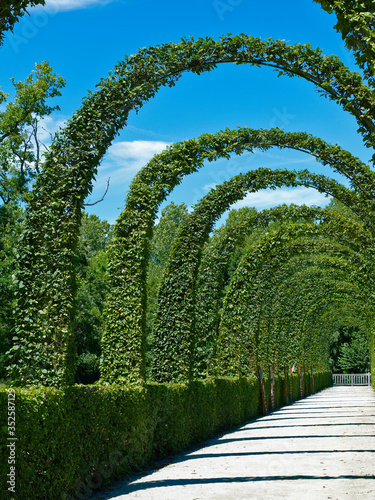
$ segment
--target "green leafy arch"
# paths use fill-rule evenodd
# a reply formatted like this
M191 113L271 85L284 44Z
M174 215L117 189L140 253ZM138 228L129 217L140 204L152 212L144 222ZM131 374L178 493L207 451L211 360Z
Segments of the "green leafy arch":
M210 242L203 249L197 279L197 295L196 299L195 320L199 325L199 336L197 340L197 348L203 354L194 360L193 372L197 375L204 375L211 364L208 358L213 349L214 341L217 334L220 318L219 310L224 297L223 282L230 256L236 247L240 245L246 236L257 227L267 227L268 223L277 222L284 224L305 221L315 222L318 215L322 217L325 212L315 207L293 206L288 207L283 206L261 212L239 211L234 223L224 226L212 237ZM360 254L355 254L361 261L354 260L358 266L365 267L363 259ZM337 245L335 252L343 252L342 245ZM351 252L349 258L354 259L355 255ZM265 280L263 286L268 285Z
M351 326L358 326L368 335L369 344L371 344L372 332L371 325L373 324L374 312L372 305L366 299L362 293L356 294L354 289L351 294L350 291L344 289L340 292L332 293L326 296L321 296L319 300L312 304L310 310L306 311L303 321L301 323L301 331L305 333L306 340L309 336L313 339L320 339L319 343L316 341L316 349L323 349L328 355L330 344L330 334L337 325L341 326L346 323ZM349 302L351 309L355 311L355 314L351 313L350 318L343 321L343 316L345 313ZM321 323L326 326L325 336L318 333L324 333L321 329ZM340 322L335 318L335 314L340 314ZM313 354L307 363L311 365L313 358ZM325 311L329 311L329 314L323 315ZM326 362L325 366L329 368Z
M202 247L207 238L215 221L229 205L244 196L247 191L254 189L254 179L257 190L262 187L262 183L272 179L275 174L279 177L283 172L276 171L268 174L268 179L264 172L260 170L236 177L218 187L203 198L181 228L164 274L164 280L159 290L157 318L155 322L155 330L153 336L153 363L151 373L153 379L157 381L186 380L191 378L194 365L197 337L195 333L195 286ZM325 217L330 217L329 213L320 209L315 209L315 216L321 220ZM296 182L293 178L292 173L288 172L286 185L290 185L291 181ZM307 212L309 219L313 213L310 208ZM339 197L342 191L342 186L336 192ZM261 185L255 176L260 175ZM301 218L306 217L301 210ZM328 186L332 181L326 180ZM315 185L311 180L309 185Z
M218 64L225 63L260 65L272 67L284 75L302 77L314 84L327 96L355 116L366 145L374 145L375 126L372 111L374 107L374 95L363 83L359 74L348 71L336 56L326 56L307 45L290 45L270 39L266 41L244 35L223 37L216 42L211 38L194 40L185 38L178 44L168 44L141 50L118 64L108 78L102 79L95 92L89 95L62 132L57 135L47 156L43 172L36 180L34 197L30 201L21 242L22 248L16 280L18 287L16 302L17 340L10 354L9 375L20 382L66 385L72 382L74 370L74 345L71 327L74 291L74 255L79 227L82 204L92 188L92 182L102 157L120 129L124 127L130 110L139 110L163 86L173 86L183 72L190 71L197 74L214 69ZM196 162L196 151L186 146L185 151L179 150L173 160L174 172L165 173L161 165L154 170L155 178L144 176L145 184L138 186L138 199L131 209L135 218L140 207L153 211L148 205L150 189L155 197L166 196L174 182L181 182L181 176L189 172L189 164ZM136 332L142 322L138 304L143 301L143 293L138 286L133 286L140 274L135 263L130 285L134 298L130 302L128 319L123 316L115 320L113 308L109 311L109 329L120 327L130 338L140 338ZM340 163L360 192L363 184L374 185L373 176L368 168L358 160L344 161L337 149L336 163ZM137 379L143 376L142 361L128 361L122 373L131 374ZM140 226L134 230L147 233L147 227ZM104 363L104 379L110 377ZM363 191L364 197L370 202L368 194ZM120 275L126 275L127 271L121 269ZM180 171L177 162L185 166ZM330 157L321 161L332 162ZM124 238L119 230L118 239ZM134 244L134 234L129 238ZM132 315L132 305L137 311ZM113 262L112 270L118 265ZM120 373L116 367L116 376Z
M153 336L153 362L151 371L153 379L160 382L184 380L191 378L192 364L192 354L196 340L194 330L195 295L194 291L202 247L212 229L215 222L231 204L244 197L247 193L270 187L305 185L308 178L308 185L314 186L315 175L303 173L301 182L299 173L287 171L270 171L259 169L235 177L211 190L197 205L180 229L171 253L162 284L159 290L157 314ZM322 189L324 179L327 191L329 186L339 196L346 193L345 188L319 176L318 189Z
M276 317L274 307L277 307L284 311L288 308L288 302L291 303L294 294L295 300L299 300L300 289L305 289L305 279L308 279L311 273L315 273L316 285L319 286L319 280L337 278L354 283L368 294L374 285L374 271L372 263L362 255L343 247L344 242L334 245L330 243L328 249L325 240L316 243L308 254L298 254L291 258L280 268L273 266L264 266L258 271L256 279L253 283L253 287L260 286L259 291L254 291L257 297L257 302L261 311L258 315L265 323ZM295 310L294 305L290 309ZM251 307L256 307L256 303Z
M273 146L294 148L308 153L312 152L319 161L341 172L350 170L363 173L369 171L368 167L348 153L335 146L331 146L307 134L287 133L277 129L259 131L245 128L234 130L227 129L216 134L204 134L200 138L173 145L164 152L156 156L134 178L126 203L126 207L115 225L113 246L110 261L109 274L111 282L111 291L107 307L108 313L106 332L103 337L102 378L108 382L129 378L136 380L143 379L145 372L145 324L145 275L147 264L147 243L152 231L152 224L156 214L157 208L174 186L181 182L182 177L200 168L205 160L212 161L222 157L229 157L230 153L240 154L244 151L251 151L255 148L266 149ZM361 207L369 201L364 198L370 196L362 191L357 195L332 180L328 182L324 176L317 176L304 170L299 177L301 184L309 186L313 185L323 192L332 193L346 204L359 212L363 218L368 217L367 212ZM296 174L284 172L291 180ZM186 366L186 359L182 363ZM266 175L272 175L269 171Z
M277 267L288 260L293 253L299 253L315 244L314 240L304 243L297 239L318 236L323 233L331 238L346 240L348 246L359 249L367 248L370 250L371 239L369 240L365 232L355 224L350 224L338 216L330 214L325 221L317 225L311 224L293 224L283 231L266 236L251 253L244 257L232 278L225 298L219 332L218 361L218 370L222 373L238 373L239 367L244 370L250 364L254 365L255 360L248 357L247 363L241 364L236 351L240 351L236 338L242 334L239 330L247 329L246 324L242 322L240 328L236 322L236 317L246 317L249 322L253 319L248 310L254 299L247 285L250 280L254 279L265 262L269 263L272 256L272 266Z
M344 296L348 303L352 304L356 298L361 299L364 305L368 295L368 288L361 282L365 277L361 271L355 280L345 275L345 265L339 274L337 267L332 270L311 268L296 274L291 280L287 280L278 295L279 301L275 300L272 309L272 316L268 317L268 323L259 329L259 337L267 331L269 336L266 343L268 349L267 358L273 354L269 350L270 346L276 354L281 351L279 337L299 339L301 350L301 358L305 364L308 358L311 364L313 360L322 362L328 358L329 346L326 324L321 323L319 328L314 328L313 336L311 330L305 327L306 314L317 304L323 301L333 300L339 295L343 300ZM267 311L262 311L266 317Z

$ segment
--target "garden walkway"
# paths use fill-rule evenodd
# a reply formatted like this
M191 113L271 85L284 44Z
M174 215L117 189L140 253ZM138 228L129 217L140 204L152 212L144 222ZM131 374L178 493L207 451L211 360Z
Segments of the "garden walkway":
M254 420L218 438L207 441L200 447L175 457L164 467L140 474L125 482L118 483L104 493L99 494L94 498L107 499L175 500L274 499L312 500L329 499L367 500L375 498L375 393L371 387L333 387L275 411L267 416Z

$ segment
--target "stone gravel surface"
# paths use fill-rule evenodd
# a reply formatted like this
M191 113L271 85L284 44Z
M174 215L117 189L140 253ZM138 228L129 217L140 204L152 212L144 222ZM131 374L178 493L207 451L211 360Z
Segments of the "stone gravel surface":
M258 418L219 437L205 442L202 446L175 457L167 465L139 474L96 495L96 499L191 500L257 499L262 500L273 499L311 500L330 499L336 500L375 499L375 393L371 387L333 387L279 409L264 417Z

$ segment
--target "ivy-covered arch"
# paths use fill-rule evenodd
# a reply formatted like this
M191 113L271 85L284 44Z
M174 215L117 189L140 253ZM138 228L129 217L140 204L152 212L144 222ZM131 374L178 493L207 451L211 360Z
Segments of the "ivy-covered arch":
M308 255L304 254L299 254L290 259L279 268L263 266L252 280L252 295L255 299L249 305L252 317L252 332L259 340L258 353L262 345L261 337L267 335L271 337L273 347L278 351L282 336L287 333L293 336L293 330L299 335L299 325L307 294L315 291L317 295L321 294L321 288L329 283L333 290L336 281L350 283L368 293L370 283L366 273L362 270L363 259L352 262L353 253L346 252L346 258L351 260L343 260L343 254L336 256L336 248L329 247L323 242L314 242Z
M272 308L272 316L268 317L268 324L254 331L260 341L257 347L258 357L263 354L263 358L268 359L283 350L288 353L288 349L281 349L279 336L288 338L288 347L291 339L297 339L300 350L300 357L305 363L308 358L322 361L322 353L328 360L328 354L327 331L323 323L320 329L316 327L314 337L311 331L304 327L306 313L319 302L335 299L339 296L346 299L349 303L353 303L355 296L365 302L369 291L361 282L365 277L363 273L354 281L347 277L344 272L337 273L337 267L333 270L310 268L303 273L299 273L285 283L289 285L280 290L279 296ZM262 337L266 334L269 338L263 343L267 349L266 353L261 351L258 346L262 346ZM278 362L272 359L272 363ZM268 313L263 311L264 316Z
M62 132L57 135L47 156L43 171L36 181L34 195L29 205L21 242L22 248L16 280L18 288L16 299L17 339L10 353L9 375L15 380L56 385L64 385L72 381L74 370L74 351L71 318L73 311L74 281L74 256L83 201L92 188L92 182L102 157L120 129L124 127L130 110L137 110L163 86L173 86L183 72L190 71L197 74L214 69L218 64L225 63L260 65L271 67L286 75L303 77L321 89L322 93L338 103L355 116L366 145L374 145L375 124L372 112L374 108L374 95L363 83L359 74L348 71L336 56L326 56L307 45L290 46L280 41L264 41L244 35L223 37L216 42L211 38L194 40L184 38L178 45L173 43L141 50L118 64L108 78L101 80L96 91L89 95ZM138 311L132 315L132 307L122 306L120 313L127 309L126 317L113 318L113 309L109 312L110 326L125 332L130 341L126 341L129 347L135 342L128 352L141 350L142 338L139 334L140 320L139 301L143 303L143 294L136 285L134 299L129 300ZM189 171L187 165L195 159L194 151L187 148L188 158L174 157L186 167L163 178L163 168L156 171L152 191L162 191L164 197L171 189L171 178L176 175L178 180ZM125 365L123 371L116 368L114 378L132 373L137 380L144 372L141 357L136 355L130 360L121 359ZM364 184L374 185L372 173L367 168L358 170L360 163L357 159L355 167L348 175L360 191ZM147 205L147 195L153 181L149 178L138 192L141 196L136 203ZM108 368L109 361L103 364L104 379L111 379ZM135 265L132 282L136 282L139 272Z
M333 275L354 283L368 292L373 289L375 276L373 265L365 256L345 247L345 240L333 245L330 240L328 248L324 239L314 242L314 247L306 254L298 254L289 259L281 268L274 266L270 263L259 270L256 277L253 281L254 294L257 298L259 309L258 317L262 319L262 323L267 323L270 319L275 317L274 306L285 310L288 306L282 302L291 294L297 297L301 289L305 288L304 280L308 278L311 273L315 272L316 277L330 279ZM256 308L256 304L252 303L252 308Z
M192 354L195 342L194 327L195 297L195 285L202 248L213 228L214 224L227 209L230 205L243 198L248 193L271 187L305 185L308 179L308 186L314 186L315 175L303 173L301 182L299 173L287 171L258 169L235 177L211 190L196 206L193 212L182 225L175 240L159 291L157 315L154 323L152 364L151 369L152 379L161 382L184 380L191 378L192 364ZM338 197L350 194L346 189L334 182L320 176L315 186L320 190L325 180L325 191L334 191Z
M337 269L327 270L308 268L303 271L299 269L296 273L290 272L288 261L282 264L282 270L276 274L274 265L262 272L264 267L256 275L252 274L250 295L239 317L237 312L236 320L251 341L252 339L252 350L257 362L279 364L278 358L289 358L289 363L294 364L296 360L292 357L302 357L302 352L309 352L313 340L308 331L304 332L300 326L307 304L321 296L326 297L334 290L338 282L345 282L347 287L345 294L348 299L348 289L361 288L361 294L367 293L359 285L359 279L352 280L341 273L337 275ZM318 244L314 240L308 247L309 251L326 252L331 250L324 244ZM269 299L267 292L272 288L276 289ZM314 356L319 357L321 350L317 349ZM363 280L365 276L363 272L359 272ZM272 287L266 284L272 280ZM256 366L254 361L252 369ZM246 320L242 321L245 314ZM249 357L247 350L245 355Z
M326 352L326 358L327 360L331 339L330 334L337 323L335 318L335 314L340 314L341 321L339 326L347 322L351 326L357 325L367 334L370 346L372 334L370 325L373 323L374 313L372 305L367 300L363 293L358 293L354 290L347 289L344 287L341 291L337 290L325 296L321 295L320 299L314 302L309 310L305 310L304 318L300 325L301 331L305 338L305 342L309 342L309 339L319 339L315 345L315 349L321 349ZM349 303L352 310L350 323L342 320L343 315L348 304ZM312 355L310 359L305 362L310 365L314 357ZM323 316L323 311L329 311L329 315ZM324 324L325 330L321 329Z
M230 153L240 154L244 151L251 151L255 148L266 149L273 146L302 150L308 153L312 152L318 161L340 172L349 170L365 172L369 168L357 159L336 146L331 146L307 134L285 133L278 129L263 131L241 128L236 130L227 129L216 134L204 134L200 138L173 145L164 152L156 156L134 178L127 200L125 209L120 216L114 228L114 244L111 251L109 274L111 282L111 290L107 306L108 314L105 333L102 340L103 355L101 368L103 380L110 382L127 378L138 380L143 378L145 373L145 278L147 263L148 241L158 206L166 196L181 180L183 175L189 174L202 166L204 160L212 161L222 157L229 157ZM323 192L331 193L366 218L369 214L361 207L365 202L362 191L359 196L332 180L328 182L324 176L318 176L305 171L299 175L301 184L309 186L313 185ZM292 179L295 173L285 174ZM270 171L264 174L271 175Z
M297 238L315 237L323 234L338 239L346 239L348 245L359 245L359 248L369 248L372 239L368 239L365 231L358 232L358 226L330 213L330 218L317 225L311 224L293 224L284 231L268 235L255 247L251 253L244 257L232 278L225 298L219 333L218 364L218 370L222 373L237 374L241 364L237 353L241 350L237 344L241 339L241 333L247 327L242 320L240 327L236 321L236 317L246 318L246 322L252 321L252 316L249 312L253 299L247 283L254 278L265 262L272 262L272 266L280 266L283 262L287 262L291 255L305 251L307 247L315 244L313 240L307 243L301 243ZM242 370L249 366L249 355L247 361L241 366ZM255 362L251 359L250 364ZM288 245L289 240L293 241Z
M223 282L230 256L237 246L241 245L242 241L256 228L265 227L272 222L285 223L304 221L314 222L318 214L322 217L325 212L315 207L293 206L283 206L259 212L242 209L237 212L233 223L229 217L226 225L220 228L213 236L210 241L203 249L198 272L196 290L197 295L196 299L195 320L199 325L199 336L197 336L197 348L202 353L194 361L193 371L195 375L204 375L210 362L207 358L212 350L220 319L219 311L224 297ZM335 252L342 251L342 246L338 246Z
M212 229L214 223L228 206L244 196L248 190L254 189L255 174L261 175L261 181L257 180L255 186L258 190L267 179L263 171L254 171L242 176L235 177L213 190L203 198L181 227L172 250L170 258L164 274L164 279L159 291L157 317L154 323L152 367L151 372L153 379L157 381L188 380L191 376L193 370L196 346L195 323L195 286L201 251L203 245ZM326 178L326 192L329 185L336 197L344 201L346 190ZM323 220L325 216L330 217L329 213L320 209L315 209L315 216ZM293 178L292 173L288 173L285 185L289 185ZM314 186L314 175L310 174L309 186ZM271 179L276 172L279 179L280 173L276 171L269 174ZM311 219L312 208L308 212ZM297 173L294 182L300 177ZM301 212L302 220L306 216ZM212 306L218 307L217 301ZM204 334L213 335L213 332ZM304 176L303 183L307 180ZM319 175L319 181L323 180Z
M301 327L304 331L308 331L313 339L318 336L314 333L321 330L321 325L324 325L327 333L327 338L331 341L333 333L343 326L357 327L367 335L370 347L373 336L373 330L374 310L372 301L363 302L362 298L352 296L347 297L344 293L342 296L338 296L330 300L326 297L322 297L321 300L316 302L306 314L303 323Z
M306 359L310 359L312 365L324 362L329 345L324 328L316 330L314 338L310 331L303 329L301 323L309 306L314 308L317 303L328 300L334 300L338 297L353 301L356 293L364 304L365 296L352 282L329 280L321 282L319 287L312 285L304 290L298 297L291 295L293 301L288 304L288 308L283 310L280 303L275 312L279 314L275 326L272 322L269 329L253 329L251 323L247 322L243 324L241 338L231 339L231 342L235 342L235 349L238 359L236 366L232 365L225 375L250 375L255 372L257 363L274 364L278 367L289 364L305 364ZM221 363L217 373L223 372L223 367ZM241 322L242 317L237 315L237 320ZM293 310L292 304L299 306ZM300 315L300 321L294 321Z
M243 242L249 234L260 228L264 229L274 222L283 223L287 221L296 222L303 220L314 221L317 213L320 209L313 207L290 205L292 206L283 206L258 212L254 209L242 209L230 213L226 224L214 232L212 237L203 248L196 281L195 321L199 326L199 335L196 335L197 351L193 361L193 376L204 376L208 371L210 353L216 336L219 322L219 311L224 295L224 281L231 255ZM235 221L230 216L235 213Z

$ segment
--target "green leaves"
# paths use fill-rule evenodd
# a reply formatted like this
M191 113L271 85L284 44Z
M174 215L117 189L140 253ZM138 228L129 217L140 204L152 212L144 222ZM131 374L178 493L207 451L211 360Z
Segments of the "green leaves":
M323 56L321 49L312 49L310 45L289 45L282 40L263 40L242 34L233 36L227 34L218 40L185 38L178 44L171 43L142 49L118 64L108 77L101 80L95 92L89 95L63 131L56 135L41 172L35 181L22 236L23 249L16 278L26 286L17 290L17 337L26 339L37 354L32 369L21 363L18 378L37 380L38 369L45 363L59 374L54 383L71 383L74 369L74 350L71 330L75 289L74 261L83 202L89 192L101 158L120 129L125 126L130 110L137 111L164 86L173 86L185 71L200 74L213 69L220 63L248 64L271 67L289 77L301 77L314 84L321 92L355 116L365 143L371 147L375 144L374 92L362 82L360 75L349 71L336 56ZM271 147L294 148L313 155L324 165L328 165L347 177L351 183L351 190L318 176L287 171L271 174L265 171L254 179L250 189L254 192L267 186L274 188L284 185L313 185L320 191L335 195L364 220L369 230L373 231L373 193L375 189L374 175L370 168L345 151L306 134L287 134L278 129L256 130L243 128L204 135L200 138L173 145L164 153L155 157L134 177L124 212L116 223L109 261L110 293L106 309L106 331L102 340L103 355L101 365L103 380L110 382L126 378L136 381L145 377L146 273L153 222L159 205L183 177L199 169L206 159L210 161L257 149L264 151ZM184 331L184 341L173 345L185 353L182 362L175 358L179 370L183 364L186 378L190 345L189 333L193 324L194 296L190 284L194 282L202 245L214 220L236 197L236 193L226 196L226 184L208 197L200 216L205 223L193 225L197 240L186 239L175 262L179 270L168 282L168 286L183 305L180 314L177 307L170 317L163 316L164 330L180 331ZM44 91L46 96L56 95L63 82L55 76L54 88L42 86L42 75L51 69L41 67L37 84L32 78L17 87L21 99L26 103L30 97L25 87ZM248 179L244 176L235 180L238 190L244 190ZM52 109L42 99L38 111L48 113ZM183 263L188 251L193 256L190 265ZM47 347L39 341L48 332ZM22 319L27 309L29 321ZM15 117L19 110L9 108ZM48 313L40 316L38 310L44 310Z
M19 20L27 11L27 7L45 4L45 0L14 0L11 2L2 2L0 9L0 45L1 47L6 31L13 31L13 27Z
M35 65L35 70L26 78L24 82L12 80L15 91L14 101L8 103L4 111L0 113L0 198L5 205L12 201L26 201L30 198L29 186L41 166L43 148L38 139L38 125L41 120L60 107L49 105L49 99L61 95L60 90L65 84L65 79L53 72L48 63L45 61Z

